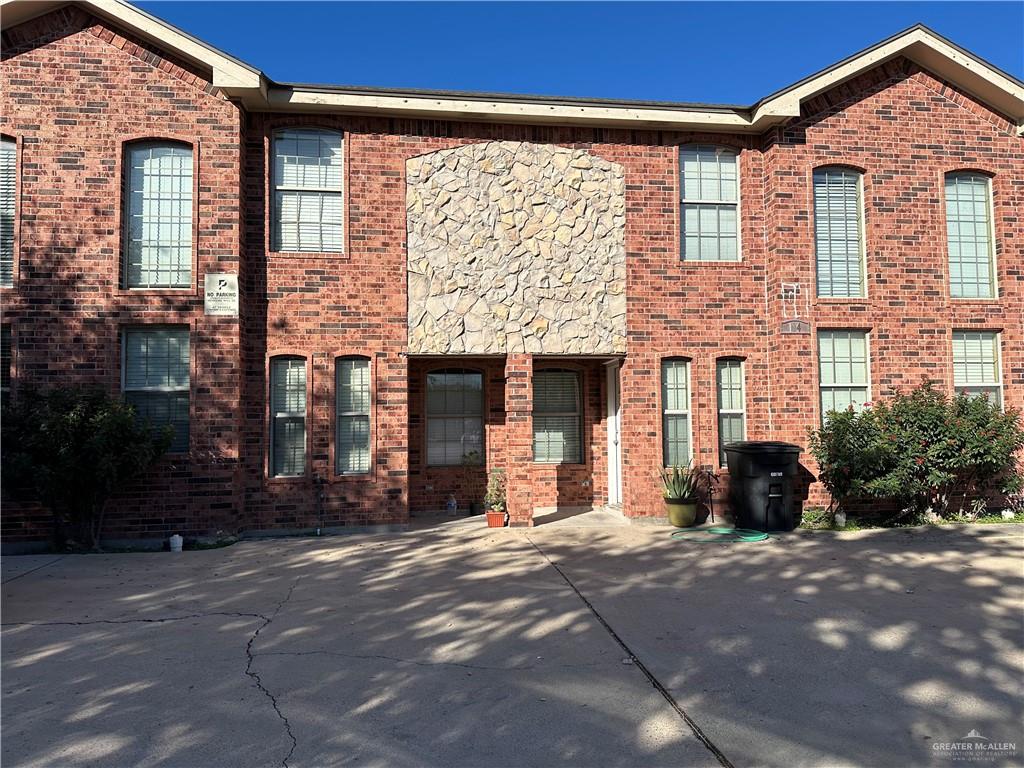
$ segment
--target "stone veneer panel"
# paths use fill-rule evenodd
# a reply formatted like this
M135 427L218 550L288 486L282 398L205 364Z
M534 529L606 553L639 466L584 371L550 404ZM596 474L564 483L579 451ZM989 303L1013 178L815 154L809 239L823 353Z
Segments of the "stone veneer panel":
M434 152L407 160L408 294L409 352L424 354L498 354L522 352L548 354L605 354L625 352L625 181L622 167L580 151L552 145L510 141L494 141Z

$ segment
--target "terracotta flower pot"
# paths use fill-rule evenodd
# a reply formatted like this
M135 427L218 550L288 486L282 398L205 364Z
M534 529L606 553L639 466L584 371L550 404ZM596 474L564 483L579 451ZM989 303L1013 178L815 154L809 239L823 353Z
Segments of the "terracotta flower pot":
M487 526L491 528L500 528L505 526L505 511L497 511L489 510L486 512Z
M680 528L693 526L696 520L697 506L695 501L665 499L670 524Z

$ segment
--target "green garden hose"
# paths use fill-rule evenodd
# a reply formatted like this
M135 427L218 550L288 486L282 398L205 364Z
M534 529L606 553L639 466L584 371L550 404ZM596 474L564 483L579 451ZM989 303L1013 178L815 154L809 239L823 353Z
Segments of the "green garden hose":
M671 534L670 538L698 543L720 543L743 542L754 542L763 541L769 538L767 533L750 529L719 527L678 531Z

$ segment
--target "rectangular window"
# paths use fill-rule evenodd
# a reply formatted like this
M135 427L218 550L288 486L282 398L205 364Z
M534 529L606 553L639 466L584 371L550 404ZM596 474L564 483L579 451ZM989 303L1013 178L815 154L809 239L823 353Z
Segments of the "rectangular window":
M859 173L849 169L833 167L815 169L813 176L815 239L817 269L817 289L819 297L845 297L856 298L865 296L861 192L861 178Z
M691 462L689 360L665 360L662 364L663 457L665 466L686 466Z
M946 218L950 277L950 295L955 298L991 298L995 296L994 263L991 239L991 216L990 179L977 173L959 172L947 174L945 178Z
M363 358L344 358L336 361L336 474L364 474L370 471L370 360Z
M860 411L870 398L867 333L863 331L847 330L823 330L818 333L819 353L819 369L822 419L830 411L842 411L850 407Z
M278 357L271 360L271 451L270 474L275 477L304 475L306 465L306 359L298 357Z
M717 362L716 371L718 402L718 418L720 465L725 467L726 463L725 445L745 439L745 404L742 360L724 359Z
M478 465L483 463L483 376L478 372L454 369L431 372L427 374L427 463L431 466L455 466L465 464Z
M739 257L738 212L739 186L737 168L737 154L734 150L711 146L687 146L680 149L681 195L681 235L682 259L688 261L737 261Z
M190 357L189 352L189 329L185 327L126 328L123 337L123 390L126 402L134 406L138 417L156 427L172 426L174 433L170 450L177 452L188 451L189 444Z
M0 405L5 406L9 403L12 375L12 329L10 324L1 324L0 329Z
M147 142L127 146L125 157L125 286L129 288L186 288L191 286L193 197L193 156L191 147L177 144Z
M273 250L281 252L343 252L343 154L342 135L336 132L306 129L293 129L275 134L273 168L274 200Z
M16 142L12 137L2 136L0 140L0 287L12 287L14 268L14 238L16 207L16 179L17 173L16 150Z
M577 372L562 370L541 370L535 372L533 378L533 439L534 461L538 463L558 463L579 464L583 463L581 433L581 403L580 378Z
M999 347L999 336L996 332L976 331L953 331L953 375L955 392L973 396L987 396L997 404L1002 406L1002 395Z

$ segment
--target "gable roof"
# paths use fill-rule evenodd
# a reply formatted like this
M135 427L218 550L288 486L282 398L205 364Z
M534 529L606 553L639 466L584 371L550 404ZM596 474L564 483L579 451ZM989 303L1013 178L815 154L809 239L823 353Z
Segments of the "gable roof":
M252 111L328 112L453 120L458 119L532 123L577 124L643 128L761 132L799 116L802 103L897 57L905 57L969 94L1011 120L1024 136L1024 83L920 24L912 27L750 105L715 105L672 102L569 98L488 93L357 87L275 82L259 70L195 38L185 32L121 0L0 0L0 21L10 27L65 5L75 5L164 49L209 72L214 85Z

